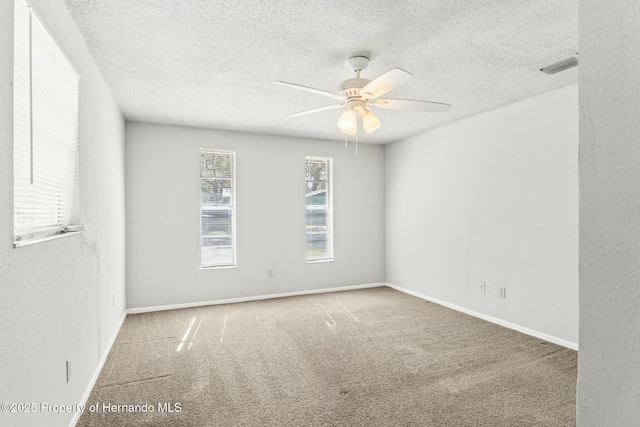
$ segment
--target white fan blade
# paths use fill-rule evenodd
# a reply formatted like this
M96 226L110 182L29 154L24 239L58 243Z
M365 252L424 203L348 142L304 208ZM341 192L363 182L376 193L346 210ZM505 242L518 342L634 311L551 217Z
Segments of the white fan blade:
M321 95L326 96L333 98L344 102L345 98L338 94L332 93L330 92L304 86L291 83L283 82L279 81L275 81L271 83L286 87L294 89L301 90Z
M430 112L446 112L452 106L448 104L425 101L398 99L381 99L367 103L376 107L389 109L402 110L408 110Z
M296 117L300 116L314 113L331 109L340 108L344 106L344 104L336 104L334 105L326 106L300 112L291 114L286 117Z
M404 83L412 77L412 74L400 69L394 69L373 80L363 87L360 91L361 96L367 99L373 99L383 95Z

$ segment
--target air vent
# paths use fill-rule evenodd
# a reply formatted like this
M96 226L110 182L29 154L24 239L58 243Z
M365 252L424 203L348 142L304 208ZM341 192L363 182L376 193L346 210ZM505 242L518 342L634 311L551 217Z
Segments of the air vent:
M553 64L544 67L539 70L548 75L552 75L566 70L578 66L578 55L577 53L573 56Z

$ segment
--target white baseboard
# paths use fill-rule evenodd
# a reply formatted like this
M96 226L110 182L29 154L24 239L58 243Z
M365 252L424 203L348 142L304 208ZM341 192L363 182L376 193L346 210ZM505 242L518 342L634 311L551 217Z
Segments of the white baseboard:
M388 283L384 285L394 289L408 294L455 310L493 323L552 343L578 351L578 343L576 343L560 338L541 332L515 324L501 319L490 316L441 300L404 288Z
M127 311L125 310L108 344L104 351L100 361L93 375L79 404L81 405L85 405L91 393L100 374L108 356L115 341L127 315ZM70 427L74 427L78 421L81 415L81 412L76 412L69 425Z
M386 286L386 283L374 283L372 284L365 284L331 288L297 291L285 293L263 295L228 299L207 301L167 305L150 307L145 307L131 308L127 309L127 314L134 314L151 312L178 309L213 305L217 305L244 302L261 300L295 296L334 292Z

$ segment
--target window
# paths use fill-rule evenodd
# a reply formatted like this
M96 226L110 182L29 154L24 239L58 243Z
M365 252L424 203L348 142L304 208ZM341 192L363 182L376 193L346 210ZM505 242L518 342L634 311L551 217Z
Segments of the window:
M216 267L226 267L235 266L235 152L201 149L201 188L200 193L201 229L201 268Z
M308 262L333 260L332 211L332 163L331 158L319 157L306 157L305 169L306 193L306 258Z
M79 77L48 32L31 9L22 0L15 0L14 5L14 217L14 246L21 246L61 235L67 232L80 230L79 221L78 187L78 113Z

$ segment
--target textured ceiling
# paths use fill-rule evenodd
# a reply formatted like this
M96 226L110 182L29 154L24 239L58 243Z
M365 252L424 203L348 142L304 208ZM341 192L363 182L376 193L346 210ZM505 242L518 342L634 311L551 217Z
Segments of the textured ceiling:
M538 69L572 55L578 48L578 0L353 0L349 1L225 0L64 0L100 70L128 120L183 125L269 134L344 140L336 125L341 109L288 119L287 114L331 104L333 99L270 84L277 79L337 93L340 81L355 76L345 63L349 57L358 54L372 58L362 77L372 79L393 68L402 68L415 76L385 97L427 100L452 104L452 109L443 114L376 109L383 128L359 139L364 142L385 143L577 82L577 68L549 77Z

